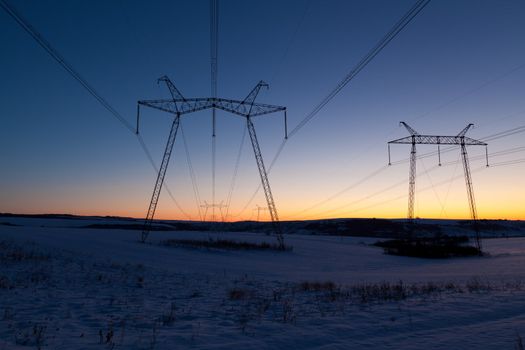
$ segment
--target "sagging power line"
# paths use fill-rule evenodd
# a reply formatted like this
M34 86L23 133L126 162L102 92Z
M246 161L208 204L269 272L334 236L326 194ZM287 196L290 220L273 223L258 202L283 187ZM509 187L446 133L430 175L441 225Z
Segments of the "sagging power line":
M131 133L135 134L135 128L84 78L78 72L51 44L41 33L37 31L35 27L17 11L15 7L10 4L7 0L0 0L0 6L10 16L61 66L86 90L114 117ZM146 156L156 174L159 170L151 154L140 134L136 133L137 139L143 152ZM181 205L177 202L169 187L166 185L164 186L169 196L182 214L191 220L191 216L185 212Z
M429 4L430 0L418 0L382 38L344 77L299 123L290 131L280 145L268 168L269 173L279 158L289 138L292 137L317 115L343 88L351 81L379 54L406 26ZM255 198L260 189L260 184L240 212L235 216L241 216Z
M211 94L212 98L217 98L218 58L218 32L219 28L218 17L218 0L210 0L210 50ZM215 209L217 206L215 195L216 197L216 108L211 108L212 114L212 201L211 205L212 211L212 220L215 220ZM222 217L222 210L221 215Z

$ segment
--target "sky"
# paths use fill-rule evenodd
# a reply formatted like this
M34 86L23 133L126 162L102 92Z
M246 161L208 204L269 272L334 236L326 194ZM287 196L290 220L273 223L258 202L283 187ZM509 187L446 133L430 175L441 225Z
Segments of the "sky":
M269 176L280 220L350 217L403 218L407 214L409 145L392 145L392 166L388 166L387 141L409 135L398 123L404 120L421 134L455 135L469 123L476 125L467 135L478 140L525 124L525 21L525 2L517 0L433 0L396 38L309 123L288 140ZM136 139L4 12L0 10L0 99L0 212L29 213L59 213L145 217L156 175ZM267 81L270 89L261 91L258 102L287 106L289 130L299 123L414 4L414 0L374 1L320 0L257 1L219 0L218 97L243 99L259 80ZM210 97L210 17L208 1L9 1L125 119L134 125L137 100L169 98L169 91L155 80L167 74L186 97ZM485 168L484 147L468 148L478 215L485 219L525 219L525 162L524 133L488 141L491 167ZM182 134L178 134L165 182L179 206L163 190L155 217L165 219L199 219L200 204L212 203L211 114L209 110L182 117L182 129L196 178L200 202L195 199ZM260 179L248 135L241 146L245 124L238 116L217 112L217 155L216 202L227 202L239 149L241 155L227 220L256 219L256 206L266 207L262 190L250 201ZM437 155L417 160L415 216L426 218L469 218L469 212L459 148L442 153L443 166L438 167ZM157 164L161 161L173 116L146 108L142 109L140 131ZM282 113L257 118L254 122L267 167L275 156L284 136ZM419 145L418 155L437 150L433 145ZM261 220L269 219L266 211L261 213Z

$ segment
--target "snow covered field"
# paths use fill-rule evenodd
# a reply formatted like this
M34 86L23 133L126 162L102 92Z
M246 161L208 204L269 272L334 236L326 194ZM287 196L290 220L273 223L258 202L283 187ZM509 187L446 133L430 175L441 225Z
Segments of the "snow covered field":
M383 255L381 249L369 245L375 238L300 235L285 236L286 244L293 246L293 251L229 251L167 247L159 244L161 240L172 238L206 238L220 235L206 232L152 232L148 245L138 243L140 231L119 229L87 229L81 227L95 223L115 223L121 220L89 218L79 219L55 219L2 217L0 228L0 349L175 349L179 348L254 349L266 348L345 349L519 349L520 337L525 335L525 238L501 238L484 240L484 248L491 255L484 257L438 260L430 260ZM221 233L220 237L244 241L275 243L275 238L261 234L245 233Z

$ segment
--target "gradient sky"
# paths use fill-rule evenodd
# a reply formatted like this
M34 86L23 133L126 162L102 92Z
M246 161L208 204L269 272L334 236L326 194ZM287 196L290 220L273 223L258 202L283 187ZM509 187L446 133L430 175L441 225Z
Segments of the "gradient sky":
M305 127L290 139L269 177L281 219L307 219L337 217L405 217L407 208L408 162L381 169L374 177L370 175L387 164L387 141L408 135L397 123L403 119L422 134L456 135L468 122L476 125L467 135L476 139L525 124L525 2L518 0L434 0L365 69ZM118 122L4 12L0 10L0 99L0 212L145 216L156 176L134 136ZM261 92L258 101L287 106L291 129L331 90L413 4L415 0L333 1L247 1L219 1L219 53L218 96L241 100L260 79L267 81L271 89ZM21 14L126 118L134 124L136 100L169 97L166 88L155 83L157 78L167 73L186 97L210 96L209 1L11 1ZM470 147L469 151L479 217L525 219L525 163L484 168L483 147ZM418 161L416 216L434 218L468 218L469 212L461 163L436 168L437 156ZM185 116L182 123L197 178L201 200L211 202L211 111ZM245 123L237 117L218 111L217 154L217 201L226 200ZM248 137L245 139L229 220L255 218L255 204L266 206L262 191L249 206L245 206L260 181ZM165 181L190 218L198 218L182 140L179 136ZM171 120L170 115L143 109L141 132L156 161L160 163ZM264 157L269 165L283 138L282 115L268 115L255 121ZM514 153L491 158L492 163L525 158L524 133L489 141L489 153L524 147ZM163 191L157 212L157 218L188 219ZM409 145L392 146L392 161L407 159ZM442 162L458 162L459 150L442 154ZM321 202L357 182L361 182L333 200ZM436 150L432 145L417 148L421 153Z

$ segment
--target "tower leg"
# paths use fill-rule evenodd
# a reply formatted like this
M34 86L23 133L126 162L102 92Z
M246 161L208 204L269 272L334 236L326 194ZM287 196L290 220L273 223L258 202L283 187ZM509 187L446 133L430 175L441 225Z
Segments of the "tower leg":
M161 190L170 158L180 122L180 115L177 115L173 121L167 143L161 165L158 172L157 177L152 196L143 228L141 236L141 241L144 243L149 235L157 204L159 199Z
M273 226L274 231L277 237L279 246L280 249L284 249L284 240L281 229L276 207L271 190L266 170L264 164L263 159L257 138L254 126L251 121L250 117L247 117L247 126L255 156L263 187L269 211Z
M477 214L474 195L471 174L466 146L463 141L461 144L461 152L463 164L466 185L468 198L469 202L470 212L476 234L476 246L480 253L482 248L481 240L477 220Z
M408 213L407 218L412 222L414 218L414 206L416 171L416 145L413 141L412 145L410 157L410 162L409 185L409 194L408 209Z

